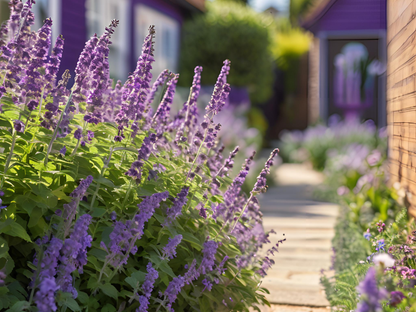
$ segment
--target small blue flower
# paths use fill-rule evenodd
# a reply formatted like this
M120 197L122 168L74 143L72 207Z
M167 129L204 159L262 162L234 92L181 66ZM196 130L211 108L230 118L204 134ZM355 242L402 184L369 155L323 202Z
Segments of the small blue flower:
M2 200L0 197L0 210L1 210L7 207L8 206L2 206Z
M382 240L377 241L377 244L376 251L379 251L384 250L385 246L385 242L384 239L380 239Z
M369 233L369 229L368 228L367 233L366 231L363 235L366 240L370 241L370 239L372 236L370 232Z

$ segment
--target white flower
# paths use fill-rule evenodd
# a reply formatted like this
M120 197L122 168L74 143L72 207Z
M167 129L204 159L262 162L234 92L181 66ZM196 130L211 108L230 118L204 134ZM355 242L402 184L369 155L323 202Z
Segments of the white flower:
M381 263L385 266L383 267L391 267L394 265L395 261L389 254L385 253L381 253L374 256L373 261L376 265L380 265Z

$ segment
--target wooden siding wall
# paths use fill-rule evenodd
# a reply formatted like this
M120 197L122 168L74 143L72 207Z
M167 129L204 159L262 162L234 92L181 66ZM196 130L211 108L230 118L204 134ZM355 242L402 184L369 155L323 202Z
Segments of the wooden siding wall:
M389 155L390 163L391 183L400 182L402 186L406 187L412 196L409 198L410 206L410 213L416 217L416 18L416 0L389 0L387 13L387 51L388 55L387 78L387 101L389 141Z
M320 83L320 79L319 75L320 71L319 65L320 57L320 43L319 38L314 37L310 44L309 57L309 65L308 98L308 123L312 124L316 123L319 119L320 115L320 89L319 91Z

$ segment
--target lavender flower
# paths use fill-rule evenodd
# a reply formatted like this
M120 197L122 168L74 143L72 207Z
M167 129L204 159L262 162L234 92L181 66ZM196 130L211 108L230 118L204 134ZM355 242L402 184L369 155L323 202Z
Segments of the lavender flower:
M182 239L183 238L182 235L176 235L173 239L169 238L168 240L169 240L168 244L164 247L162 251L163 253L163 258L168 259L174 259L172 258L176 257L176 247L178 246Z
M117 217L117 215L115 211L112 211L110 214L110 219L113 221L115 221Z
M390 297L389 304L390 306L394 307L401 303L404 298L406 298L402 292L400 291L392 291L390 294L391 299Z
M213 285L212 282L211 283L208 279L204 278L206 279L202 280L202 284L205 286L203 290L202 289L202 293L206 288L209 291L211 291Z
M89 214L84 214L75 222L74 229L69 238L65 240L64 244L61 250L60 264L58 268L57 283L62 291L72 293L74 300L78 294L76 290L73 286L72 272L76 270L80 273L83 273L83 266L87 264L87 248L91 246L92 239L91 235L88 235L88 228L92 218Z
M56 270L58 265L58 260L60 255L60 251L63 245L62 241L54 236L50 241L48 246L43 255L43 257L41 260L39 276L40 280L42 280L45 278L54 278L56 274Z
M89 186L92 182L93 178L92 176L88 176L86 179L82 180L80 184L70 195L73 199L69 204L64 204L63 206L64 210L63 217L64 219L63 234L64 239L69 233L69 231L76 213L77 208L80 201L84 195L87 190Z
M61 148L59 152L61 155L65 156L65 155L67 151L67 150L66 146L65 146Z
M105 32L100 38L95 48L91 57L91 63L89 67L90 76L89 79L90 88L91 90L87 98L87 113L84 117L84 120L89 123L97 124L103 121L103 108L104 104L103 95L105 91L107 91L109 83L109 65L108 60L110 39L112 34L114 33L114 28L118 27L119 21L114 19L108 27L106 27Z
M44 86L45 78L40 74L39 69L41 68L45 68L47 63L49 47L50 47L50 41L52 22L51 18L47 18L38 33L38 38L34 46L33 50L34 54L25 72L25 76L23 78L19 83L21 87L27 90L26 97L31 98L38 102L40 97L43 86Z
M7 206L3 206L2 204L2 200L0 197L0 210L1 210L5 208L7 208Z
M49 59L49 61L46 67L46 74L45 79L49 84L49 88L54 88L55 86L55 82L57 73L58 73L61 60L63 51L64 40L62 36L63 35L61 35L57 37L54 48L52 49L52 53Z
M184 105L182 109L178 114L178 116L173 123L172 128L178 128L175 139L175 143L177 146L179 142L183 142L185 140L184 135L186 130L189 130L188 137L192 134L190 133L193 127L196 123L197 119L197 108L196 106L200 91L201 85L200 87L202 67L197 65L194 70L194 75L189 97L188 101Z
M86 44L78 60L77 65L75 71L75 82L73 90L74 97L75 104L85 100L86 95L88 88L88 83L89 69L92 59L94 50L98 42L98 38L96 33Z
M172 78L167 84L167 89L161 102L157 109L157 110L153 118L153 124L157 126L158 132L162 132L165 130L164 126L166 126L168 121L172 103L175 92L177 81L178 83L179 75L177 74L172 77Z
M22 121L18 120L15 120L14 123L14 129L18 132L19 132L23 133L25 130L25 125Z
M110 244L108 249L102 242L101 247L107 251L106 261L116 268L118 269L119 267L127 262L130 253L134 254L137 250L134 245L137 239L141 237L143 233L145 223L152 217L154 210L160 206L160 203L168 198L170 192L165 192L161 193L157 193L145 198L138 206L140 212L134 216L133 220L128 220L124 223L120 221L116 221L114 224L114 228L110 236Z
M38 308L39 312L48 312L57 310L55 299L55 293L59 288L56 283L55 278L45 278L41 281L39 289L34 296L34 300Z
M206 274L212 271L215 263L215 255L217 251L218 245L219 244L212 240L208 240L210 241L205 242L203 246L204 246L203 253L203 258L199 269L202 274Z
M264 169L262 170L257 178L257 180L252 191L251 190L251 194L257 194L255 193L265 192L267 189L266 181L266 177L270 172L270 168L273 164L273 158L278 154L279 150L277 148L272 151L272 152L269 158L266 162Z
M70 195L73 198L80 198L84 195L87 190L89 186L92 183L93 179L93 178L90 174L86 179L82 180L79 185Z
M185 268L189 270L184 274L185 283L188 285L192 283L193 281L198 279L200 275L200 273L198 269L196 267L197 263L195 259L194 258L189 268Z
M146 268L148 273L145 278L145 280L142 285L141 289L144 295L140 296L139 300L140 304L140 305L139 309L135 311L137 312L147 312L150 297L154 287L154 283L158 277L158 272L152 267L152 263L150 262L149 262Z
M125 174L131 177L135 178L140 181L141 177L141 170L144 163L149 157L153 148L153 143L154 143L156 139L155 135L152 133L148 135L150 136L144 138L142 145L138 152L138 159L132 163L131 167Z
M221 262L217 267L218 273L219 274L221 275L225 273L226 269L225 267L224 269L225 262L230 258L226 255Z
M230 91L230 86L226 83L226 79L230 69L230 60L225 60L219 76L218 76L211 99L206 109L207 114L211 113L215 116L221 110L225 103L226 98L227 98Z
M378 311L382 309L381 301L387 297L387 291L382 288L379 289L377 285L376 270L372 267L370 267L364 279L357 288L358 291L361 295L361 300L357 307L357 312L371 312Z
M177 296L185 284L185 280L184 277L180 276L174 278L169 284L164 294L165 298L168 302L166 306L167 308L173 312L172 305L176 300Z
M169 224L176 218L180 215L182 214L182 210L183 206L187 203L187 196L189 191L189 187L185 186L181 190L177 195L178 196L174 199L172 207L170 207L167 211L167 218L164 224L165 226Z

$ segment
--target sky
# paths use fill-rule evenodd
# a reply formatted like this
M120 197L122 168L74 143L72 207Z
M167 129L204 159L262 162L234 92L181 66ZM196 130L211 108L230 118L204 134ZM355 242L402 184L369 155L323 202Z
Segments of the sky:
M257 11L262 11L266 9L271 6L275 6L278 10L288 12L289 0L249 0L249 4Z

